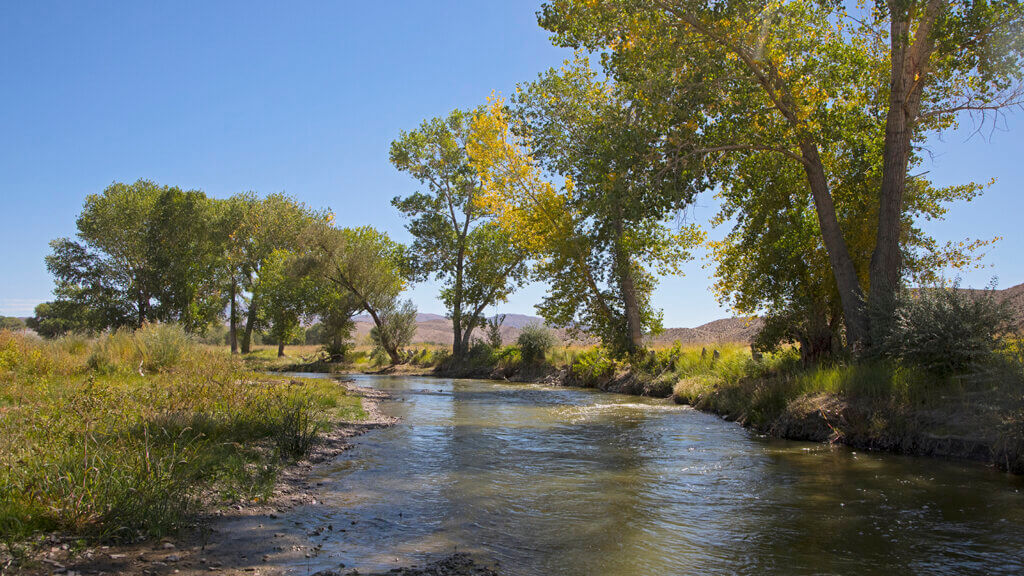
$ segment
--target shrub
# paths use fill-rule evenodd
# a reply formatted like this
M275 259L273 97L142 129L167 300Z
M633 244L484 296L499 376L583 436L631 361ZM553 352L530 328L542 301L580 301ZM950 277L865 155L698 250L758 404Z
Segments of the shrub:
M613 359L600 347L578 354L571 366L571 372L574 378L583 386L595 386L601 382L613 376L617 367L617 362Z
M917 365L935 375L948 375L966 372L992 359L998 345L998 337L1008 329L1011 317L1007 306L996 297L993 289L978 291L962 290L955 284L921 289L901 295L888 328L882 337L881 355L901 359Z
M503 345L503 340L501 332L501 328L506 316L505 314L500 314L490 319L486 320L486 329L485 331L488 344L495 349L500 349Z
M198 342L181 327L173 324L148 324L135 331L124 329L102 335L95 341L87 361L88 368L97 372L105 374L140 372L152 373L170 370L191 360L200 353Z
M525 363L538 363L544 361L547 352L557 343L557 339L551 330L539 323L531 323L524 326L517 340L517 343Z
M273 428L275 442L281 454L289 458L301 458L310 452L318 438L318 434L325 424L325 419L320 409L305 397L293 395L276 398L270 411L271 419L275 424Z

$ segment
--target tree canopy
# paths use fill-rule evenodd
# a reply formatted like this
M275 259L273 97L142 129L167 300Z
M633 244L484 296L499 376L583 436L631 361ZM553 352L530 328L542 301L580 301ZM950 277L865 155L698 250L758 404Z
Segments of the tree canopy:
M505 301L512 292L525 281L527 270L524 253L515 246L507 230L497 225L492 216L481 204L482 185L478 169L467 147L471 134L474 111L454 110L448 116L426 120L415 130L403 133L391 145L390 159L396 168L410 175L427 188L423 191L393 199L392 203L409 221L407 228L415 238L407 253L408 265L414 279L433 277L443 285L441 296L453 325L453 354L458 360L468 351L473 331L483 325L485 308Z

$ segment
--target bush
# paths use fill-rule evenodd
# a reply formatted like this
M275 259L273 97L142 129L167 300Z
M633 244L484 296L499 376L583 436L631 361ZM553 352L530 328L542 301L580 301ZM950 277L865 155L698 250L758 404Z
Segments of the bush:
M284 456L297 459L307 455L312 449L318 438L318 434L326 423L326 419L317 406L304 397L293 395L275 398L270 411L272 421L276 422L274 429L274 438L279 451Z
M955 283L952 287L941 286L921 289L901 295L880 349L881 355L904 360L919 366L936 375L949 375L967 372L991 360L999 344L998 338L1010 327L1011 317L1008 307L996 297L993 289L978 291L961 290Z
M517 343L522 355L523 361L528 364L543 362L548 351L557 343L557 339L551 330L539 323L530 323L523 327L522 331L517 339Z
M570 369L572 376L583 386L597 386L601 381L609 379L614 376L618 363L601 348L594 349L580 353L573 362Z

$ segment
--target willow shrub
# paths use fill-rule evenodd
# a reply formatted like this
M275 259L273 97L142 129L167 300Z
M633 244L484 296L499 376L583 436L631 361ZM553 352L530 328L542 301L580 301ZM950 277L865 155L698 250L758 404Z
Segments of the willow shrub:
M896 303L894 316L888 320L878 351L880 355L918 366L935 375L946 376L973 371L991 362L1000 344L999 337L1007 332L1011 324L1012 314L1006 303L997 297L993 289L977 291L960 289L955 285L932 287L905 292Z

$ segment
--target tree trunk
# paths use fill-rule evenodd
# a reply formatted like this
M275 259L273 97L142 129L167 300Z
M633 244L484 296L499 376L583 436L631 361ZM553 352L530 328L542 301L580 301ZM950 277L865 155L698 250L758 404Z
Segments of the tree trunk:
M233 280L230 289L230 302L229 325L229 341L232 354L238 354L237 324L238 322L237 305L237 282Z
M622 294L630 352L635 352L643 347L643 338L642 323L637 295L631 265L627 257L617 263L620 290ZM623 259L623 254L618 257Z
M471 336L476 326L477 318L473 316L463 331L461 345L464 354L469 352L471 345Z
M277 356L279 357L283 357L284 355L285 343L283 338L278 339L278 349Z
M149 296L142 291L141 290L138 295L138 300L137 304L138 308L138 323L137 328L141 328L146 322L148 315Z
M805 141L800 146L804 162L803 166L807 175L824 244L826 248L839 293L845 321L847 344L856 350L865 345L868 332L868 320L863 304L863 294L856 271L837 218L834 204L816 145Z
M629 352L634 352L643 348L643 334L640 310L630 258L622 246L624 233L624 226L621 218L617 218L615 222L616 241L614 254L616 273L623 302L627 332Z
M257 312L257 308L255 295L253 295L247 314L246 323L241 344L241 351L244 355L250 353L253 332L255 327L255 321Z
M917 28L913 45L910 41L911 14L908 8L895 2L889 2L891 52L889 109L887 114L883 156L883 172L879 195L879 216L875 247L870 264L869 310L875 318L887 318L891 315L902 274L902 254L900 240L904 211L903 202L915 123L917 119L930 56L934 49L934 43L931 38L931 29L940 12L947 8L940 0L931 0L925 9Z
M464 254L461 247L457 256L456 267L456 275L453 299L452 313L453 335L453 357L458 361L464 357L465 351L463 344L462 317L463 265L463 260Z

